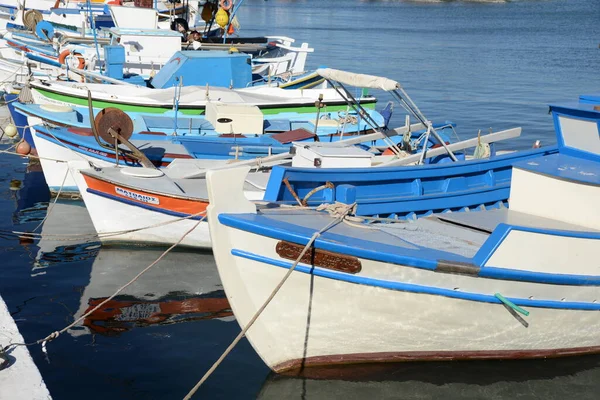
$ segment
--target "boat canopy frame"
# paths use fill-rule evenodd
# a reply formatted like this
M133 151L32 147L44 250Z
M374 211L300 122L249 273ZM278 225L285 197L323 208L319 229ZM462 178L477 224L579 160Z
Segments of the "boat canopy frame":
M434 136L441 146L443 146L449 156L454 161L458 160L434 127L431 121L427 119L418 107L398 82L387 78L373 75L359 74L346 71L329 68L319 68L316 72L330 84L354 111L361 115L374 131L379 131L377 123L372 119L347 88L346 85L357 87L383 90L391 94L399 103L403 108L421 122L427 129L424 135L425 140L424 143L428 142L430 135ZM394 142L386 135L384 131L380 131L383 136L385 141L389 144L392 151L398 155L400 154L400 150ZM425 158L427 150L427 146L423 146L419 163L422 164Z

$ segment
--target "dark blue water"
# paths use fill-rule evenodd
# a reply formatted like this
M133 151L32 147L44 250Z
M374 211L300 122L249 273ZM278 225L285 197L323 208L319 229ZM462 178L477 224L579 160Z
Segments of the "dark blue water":
M474 136L477 132L523 126L523 136L506 147L527 148L537 139L553 143L553 128L546 106L550 101L575 99L579 94L600 90L600 28L600 3L596 0L516 1L484 4L458 1L435 2L383 1L271 1L245 0L239 17L244 35L273 34L291 36L316 48L309 58L309 67L324 66L381 75L398 80L430 119L456 121L461 138ZM149 399L182 398L240 331L226 303L211 254L176 250L99 312L48 345L47 357L37 345L30 349L54 399ZM39 169L11 156L0 153L0 291L27 342L33 341L61 328L111 294L160 255L163 249L104 247L86 236L93 231L84 207L78 202L58 202L51 210L39 230L45 238L33 241L20 240L11 231L33 231L46 216L50 199ZM272 376L247 342L243 340L197 394L197 398L327 399L331 398L488 399L515 398L596 399L600 390L600 356L545 361L406 364L379 374L334 380L294 379ZM51 234L83 235L78 240L58 241ZM403 115L397 112L395 122L403 123Z

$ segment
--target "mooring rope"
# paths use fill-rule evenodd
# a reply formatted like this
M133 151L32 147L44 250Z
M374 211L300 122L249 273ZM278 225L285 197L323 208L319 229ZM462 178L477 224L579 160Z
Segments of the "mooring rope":
M69 169L66 169L64 177L58 192L54 200L51 205L53 207L48 206L46 214L43 219L33 230L33 232L37 231L43 224L47 219L51 213L59 198L62 191L68 175L69 175Z
M194 226L184 233L179 240L167 249L153 262L145 268L128 282L122 286L114 293L95 307L59 331L54 331L44 338L31 343L11 343L3 348L3 352L11 347L24 346L30 346L40 344L42 345L42 350L46 353L45 344L57 338L58 336L74 326L100 308L119 294L123 290L132 284L155 265L161 261L170 251L181 243L185 237L195 229L205 218L204 216L202 219L198 220Z
M33 232L10 231L10 233L20 236L24 236L33 239L37 238L38 239L45 238L57 241L73 241L85 239L92 239L123 235L124 234L160 227L179 222L185 220L194 218L206 213L206 211L204 210L194 214L155 224L142 227L125 230L108 232L89 234L45 234ZM200 219L203 220L205 216Z
M346 205L346 209L337 215L337 217L320 230L314 233L284 277L274 289L266 300L243 329L217 360L192 389L188 393L184 398L184 400L189 400L196 392L199 388L211 375L242 338L272 300L295 269L299 262L315 241L320 235L334 226L341 222L345 215L353 209L356 203L350 205Z

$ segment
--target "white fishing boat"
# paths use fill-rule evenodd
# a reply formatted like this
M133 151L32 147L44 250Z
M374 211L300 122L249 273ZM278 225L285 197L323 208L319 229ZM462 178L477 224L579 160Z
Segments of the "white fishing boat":
M180 242L186 246L210 248L211 244L204 212L208 204L208 195L204 178L208 169L227 169L242 165L251 166L254 171L245 179L244 194L250 200L257 201L263 198L267 185L278 185L282 181L269 183L272 166L286 165L316 172L301 182L289 178L305 199L322 190L335 197L344 195L343 184L337 190L332 190L330 181L340 184L345 171L363 172L368 182L371 173L378 175L370 186L373 193L380 187L389 185L401 192L406 176L423 173L424 186L436 185L445 180L456 182L458 172L447 164L413 167L400 177L385 178L376 170L383 170L385 174L401 171L407 163L444 155L457 158L452 151L476 146L478 142L486 143L518 136L521 129L514 129L463 141L399 158L400 152L393 139L409 137L413 131L424 140L419 147L424 149L423 143L428 143L427 134L440 139L440 134L420 112L396 82L374 77L328 70L319 72L330 79L334 77L350 82L379 87L383 81L389 91L400 90L399 98L413 107L407 107L420 122L412 125L408 117L404 126L395 129L377 130L372 134L351 136L338 142L293 142L293 151L258 158L227 160L211 158L187 159L177 158L160 171L141 153L128 155L139 160L146 168L107 166L107 160L95 160L90 155L77 153L64 142L45 140L35 135L39 154L44 154L47 146L54 146L58 157L69 162L64 163L41 159L47 176L46 168L62 169L63 173L55 176L63 179L61 187L65 187L65 178L74 179L102 241L119 241L174 244L187 232L192 231ZM451 183L453 190L448 190L436 203L436 207L456 206L458 198L465 198L461 207L473 207L488 203L497 203L506 200L506 193L502 187L495 188L496 181L481 186L481 176L489 176L499 166L506 171L515 160L510 157L492 157L489 164L484 160L469 160L457 163L470 171L475 177L460 186ZM392 198L398 202L390 207L399 207L401 203L427 200L428 193L412 194L399 201L397 191L380 195L380 202ZM396 148L396 155L385 155L376 147L379 142ZM371 146L371 152L353 146L361 143ZM483 196L486 201L471 203L471 196L477 201ZM499 187L504 181L500 174L497 179ZM66 172L66 163L71 171L70 178ZM317 188L309 194L300 191ZM103 237L108 232L121 233ZM427 125L426 133L418 134ZM143 146L150 146L150 141L146 140ZM410 188L414 185L411 181L406 183ZM395 166L388 169L380 167Z
M258 206L244 198L241 192L248 168L207 171L209 201L208 214L213 250L221 279L235 316L255 350L273 371L293 373L312 366L422 360L497 359L560 357L600 352L600 239L600 215L596 209L600 198L600 134L597 119L600 112L594 104L551 105L560 152L514 164L508 209L434 214L410 222L384 223L352 216L353 202L326 204L325 211ZM273 301L261 309L271 295Z
M116 107L126 111L165 113L173 110L175 100L179 110L193 114L202 114L208 101L219 101L227 103L241 103L259 106L264 113L276 113L286 111L313 112L315 101L322 95L322 100L329 111L346 110L347 105L339 94L333 88L297 89L286 89L274 87L262 86L240 89L230 89L219 87L208 87L189 86L158 89L138 86L64 82L40 82L32 81L30 84L34 102L38 104L81 105L87 106L87 91L91 91L94 107L103 108L107 106ZM374 108L376 100L372 95L361 99L361 104L367 108Z

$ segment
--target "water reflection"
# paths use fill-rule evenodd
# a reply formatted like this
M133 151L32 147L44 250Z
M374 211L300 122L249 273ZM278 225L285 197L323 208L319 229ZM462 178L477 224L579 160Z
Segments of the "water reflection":
M82 325L70 330L71 335L98 334L109 336L117 336L136 327L218 318L230 318L232 314L222 289L212 254L186 251L172 250L157 264L101 307L83 320ZM41 238L38 243L38 252L32 268L32 276L54 266L63 266L68 263L90 260L89 283L80 289L81 295L78 309L72 317L76 320L100 304L161 256L165 249L150 247L137 247L101 246L95 235L95 229L84 205L81 201L59 200L49 206L40 232Z
M69 332L74 336L91 333L109 336L115 336L135 328L219 318L231 318L232 313L221 286L212 254L207 254L174 250L137 280L100 308L84 319L82 326ZM105 300L158 258L164 250L155 248L136 248L102 247L95 259L92 266L89 284L83 289L79 308L73 317L77 319Z
M545 398L565 399L570 398L596 400L600 382L596 379L600 370L600 355L569 358L540 360L486 361L411 363L391 365L365 366L341 368L323 368L305 371L306 377L285 377L272 374L266 380L258 398L262 400L275 399L317 399L342 398L346 400L355 399L497 399L517 398L522 399Z
M9 186L12 193L15 204L13 215L13 223L17 225L35 221L41 221L46 213L47 204L50 198L49 192L40 164L36 162L29 162L26 167L26 172L22 181L18 179L11 179Z

